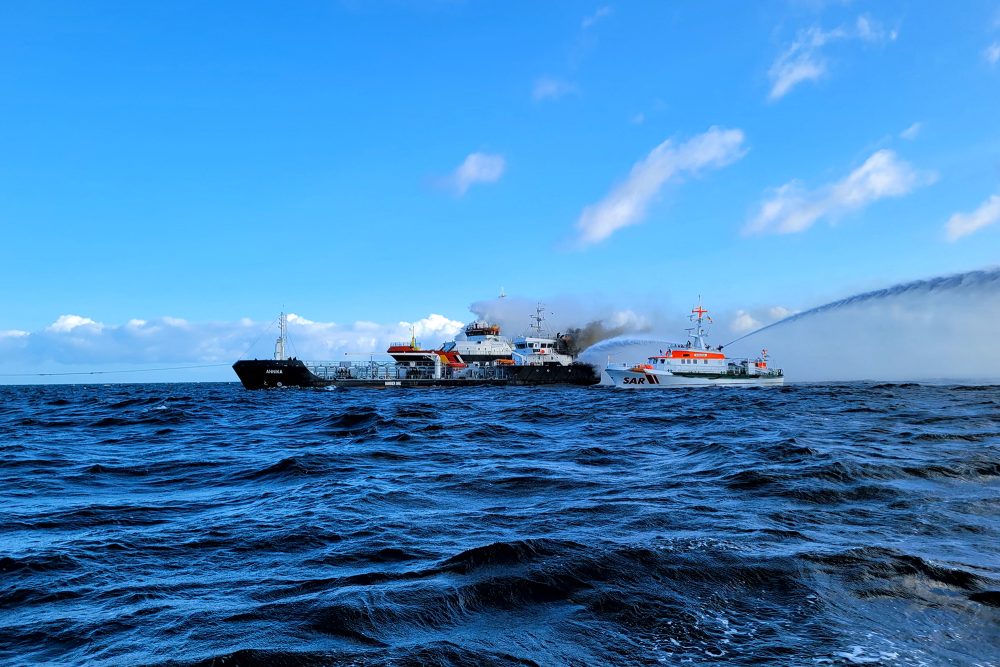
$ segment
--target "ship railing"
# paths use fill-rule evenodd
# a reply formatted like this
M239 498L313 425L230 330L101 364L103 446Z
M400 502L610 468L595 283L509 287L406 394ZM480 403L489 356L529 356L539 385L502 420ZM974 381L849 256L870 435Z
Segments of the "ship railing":
M325 380L346 379L397 379L397 373L396 364L391 361L308 361L304 363L308 370L318 377Z
M448 366L398 364L393 361L309 361L303 362L310 372L324 380L346 380L350 379L373 380L432 379L479 379L492 380L506 379L510 372L510 368L503 366L481 366L475 365L464 368L455 368ZM435 377L436 370L440 375Z
M733 375L753 377L779 377L783 375L782 369L768 368L759 368L754 366L755 361L748 359L730 360L727 372Z

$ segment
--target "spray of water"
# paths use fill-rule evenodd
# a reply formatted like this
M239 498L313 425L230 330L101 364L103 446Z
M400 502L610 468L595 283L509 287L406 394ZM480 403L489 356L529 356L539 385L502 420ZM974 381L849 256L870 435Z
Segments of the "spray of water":
M733 356L753 356L768 347L774 365L782 367L790 381L875 380L927 380L996 381L1000 375L1000 269L991 269L904 283L838 300L797 314L761 328L726 344L726 352ZM615 362L634 362L656 352L666 340L619 337L598 343L584 352L582 359L602 365L610 355Z
M790 316L746 334L727 344L730 345L778 326L787 325L799 320L839 309L861 306L877 300L890 300L914 296L920 298L932 297L945 292L952 292L951 296L961 297L966 296L986 297L995 296L1000 292L1000 269L992 269L938 277L932 279L913 281L878 290L863 293L825 304ZM989 306L988 301L982 305Z

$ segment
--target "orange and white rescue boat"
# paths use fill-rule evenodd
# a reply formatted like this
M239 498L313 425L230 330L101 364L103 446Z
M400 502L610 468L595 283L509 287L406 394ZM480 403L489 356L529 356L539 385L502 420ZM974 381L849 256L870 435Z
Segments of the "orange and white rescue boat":
M712 322L700 302L689 317L696 325L688 330L688 341L684 344L670 344L657 355L648 357L644 363L632 364L609 364L605 370L615 387L626 388L659 388L725 385L730 386L762 386L781 385L785 382L782 370L769 368L766 349L756 358L727 358L722 351L722 345L712 348L706 344L707 333L703 327L705 321Z

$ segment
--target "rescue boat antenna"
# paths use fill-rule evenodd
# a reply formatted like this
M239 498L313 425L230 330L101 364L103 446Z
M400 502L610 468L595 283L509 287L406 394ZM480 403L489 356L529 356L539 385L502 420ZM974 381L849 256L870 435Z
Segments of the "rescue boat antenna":
M279 336L276 340L275 344L274 359L280 361L285 360L285 344L287 336L287 315L282 311L279 316Z

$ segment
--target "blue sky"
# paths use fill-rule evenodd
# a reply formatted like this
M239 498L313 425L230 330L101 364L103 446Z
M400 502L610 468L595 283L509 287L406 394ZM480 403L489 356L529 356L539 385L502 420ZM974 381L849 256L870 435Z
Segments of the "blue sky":
M119 332L129 322L231 323L268 321L282 306L314 322L414 323L436 313L454 322L469 319L468 305L504 289L527 300L569 298L636 309L684 310L699 293L718 312L733 315L809 307L844 295L905 280L993 266L1000 251L1000 2L791 2L506 3L491 2L111 3L38 2L5 5L0 30L0 253L6 279L0 287L0 350L15 367L13 339L52 337L76 321ZM111 357L156 362L156 356L120 340ZM48 364L86 363L68 348L49 355Z

